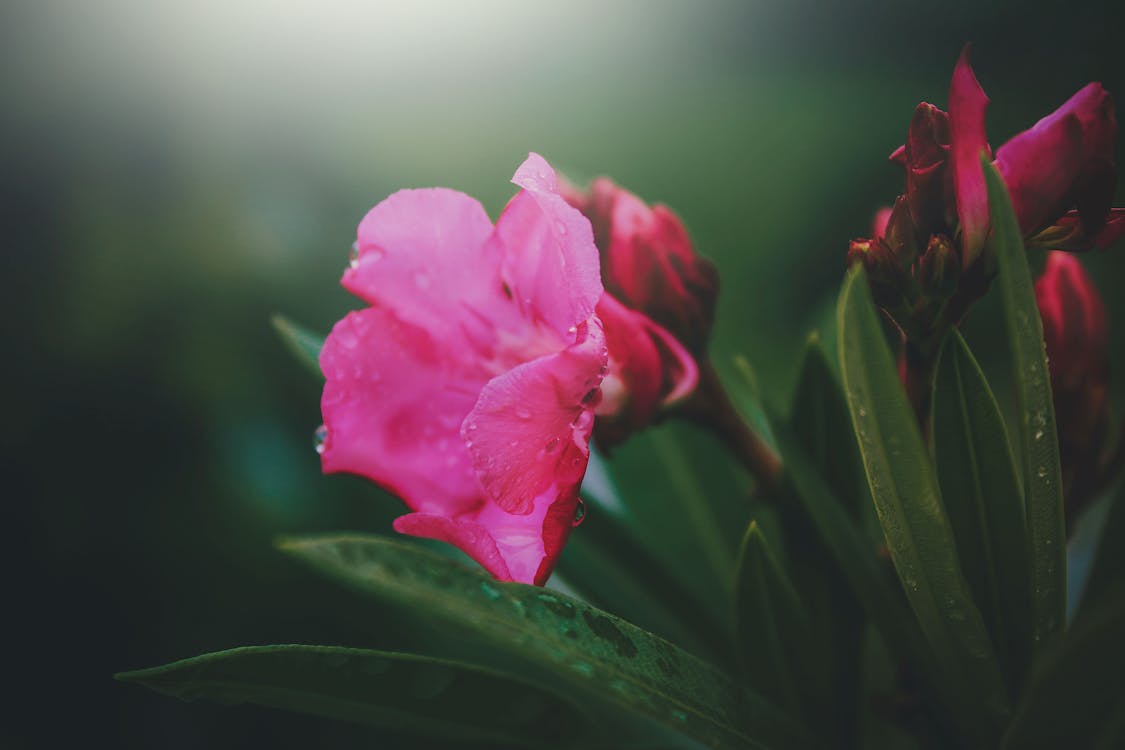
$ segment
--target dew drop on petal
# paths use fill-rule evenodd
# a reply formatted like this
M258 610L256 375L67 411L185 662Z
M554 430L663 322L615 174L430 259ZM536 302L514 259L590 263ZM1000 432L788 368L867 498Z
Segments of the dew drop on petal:
M314 438L313 442L314 448L317 454L323 454L328 434L327 426L321 425L314 431Z
M573 527L576 527L582 524L587 514L586 506L583 500L580 497L575 508L573 523Z

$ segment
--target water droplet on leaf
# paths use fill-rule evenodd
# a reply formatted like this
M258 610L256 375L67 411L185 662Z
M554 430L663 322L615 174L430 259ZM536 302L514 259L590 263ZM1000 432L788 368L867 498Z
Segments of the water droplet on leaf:
M320 425L314 432L314 436L313 443L315 451L319 454L323 454L328 435L328 431L326 425Z

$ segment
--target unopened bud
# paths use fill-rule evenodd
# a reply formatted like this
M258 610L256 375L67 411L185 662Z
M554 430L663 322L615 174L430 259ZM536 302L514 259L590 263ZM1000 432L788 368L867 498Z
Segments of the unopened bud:
M862 264L865 269L874 300L876 304L889 310L893 310L902 304L904 297L904 287L905 277L889 247L881 239L856 239L851 242L847 255L847 265Z
M925 251L919 262L917 278L922 295L930 299L943 300L950 298L956 291L960 274L960 263L958 250L946 235L932 235Z

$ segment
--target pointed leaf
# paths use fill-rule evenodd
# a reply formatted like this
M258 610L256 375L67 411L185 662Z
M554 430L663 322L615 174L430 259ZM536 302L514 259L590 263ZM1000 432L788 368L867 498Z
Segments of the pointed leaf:
M997 169L982 155L989 200L992 229L986 250L996 258L999 270L997 282L1001 290L1019 406L1025 500L1031 564L1031 582L1035 641L1040 647L1045 646L1060 633L1065 621L1066 591L1065 528L1060 461L1053 402L1042 327L1023 241L1007 190Z
M739 659L747 683L762 695L787 708L795 717L803 714L807 699L804 694L814 687L814 664L824 665L816 657L820 649L814 638L808 615L791 583L778 563L757 523L751 521L743 540L736 580L735 622Z
M801 730L777 708L736 684L723 673L673 645L614 616L557 593L522 584L497 582L486 575L414 545L373 536L321 536L284 540L280 546L286 552L358 590L428 612L447 623L524 658L549 671L586 696L644 716L714 748L806 746Z
M587 727L580 710L558 694L520 679L466 664L411 655L329 646L282 645L239 648L208 654L149 669L119 674L117 678L186 700L206 699L226 704L248 703L371 725L413 734L485 742L517 743L523 746L560 747L575 743Z
M786 527L786 546L790 551L790 575L803 596L825 650L830 683L820 715L831 724L824 732L846 746L857 743L858 720L862 713L862 644L865 619L863 608L850 589L847 581L802 511L783 505L782 517ZM809 457L861 530L871 522L871 504L845 398L816 333L808 338L790 409L790 419L794 433Z
M968 710L954 676L947 668L936 662L901 589L891 573L883 568L873 543L869 542L804 451L790 427L775 419L777 440L794 496L801 505L852 591L896 658L911 663L933 683L934 688L948 705Z
M323 378L319 363L319 355L324 343L324 338L278 314L271 319L273 326L291 352L303 364L319 377Z
M935 456L943 501L950 520L962 569L1014 690L1019 685L1029 663L1032 642L1029 567L1023 499L1002 415L981 369L960 334L954 330L944 345L936 377L933 424Z
M1090 748L1120 730L1120 708L1125 698L1125 650L1120 641L1125 628L1125 590L1119 589L1091 610L1086 611L1062 639L1047 649L1035 669L1028 689L1016 712L1004 742L1005 748Z
M850 271L840 298L838 310L839 350L845 391L869 485L886 542L910 605L939 663L959 675L960 682L977 707L976 730L999 722L1007 710L1006 690L989 636L962 574L950 526L943 507L934 471L886 341L862 267Z
M1125 596L1125 484L1117 488L1116 495L1109 498L1110 505L1102 527L1096 550L1080 603L1077 618L1084 618L1089 611L1096 610L1104 600L1120 595Z

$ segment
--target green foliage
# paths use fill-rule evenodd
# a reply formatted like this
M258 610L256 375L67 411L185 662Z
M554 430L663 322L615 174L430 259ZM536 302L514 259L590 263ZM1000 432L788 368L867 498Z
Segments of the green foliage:
M562 695L522 679L467 664L403 654L329 646L281 645L240 648L207 654L158 667L119 674L118 679L144 685L156 691L187 700L205 699L226 704L250 703L442 738L547 748L576 746L587 735L588 723L580 710Z
M1053 401L1042 327L1021 234L1004 182L996 168L982 155L989 199L992 228L986 248L995 256L999 269L997 282L1000 287L1011 355L1011 370L1019 400L1019 418L1028 534L1031 551L1031 577L1034 636L1038 648L1044 647L1060 634L1065 622L1066 582L1066 541L1060 460Z
M997 726L1009 708L1005 687L989 636L960 569L953 534L944 509L934 470L887 344L861 267L851 270L841 293L838 311L839 347L845 391L875 507L897 572L911 606L939 667L963 687L960 719L976 729Z
M638 714L714 748L801 746L808 744L801 730L776 707L733 682L726 674L671 644L616 617L565 596L523 584L498 583L483 572L465 567L414 545L371 536L324 536L286 540L280 548L328 575L360 591L404 604L536 664L567 684L569 693Z
M325 338L291 321L279 313L272 317L271 322L275 330L280 336L290 351L305 367L309 369L318 377L323 378L319 363L319 357Z
M1011 688L1019 686L1031 654L1031 625L1029 567L1023 499L1002 415L989 385L963 338L955 330L944 345L936 379L933 424L934 450L942 496L954 534L961 567L991 635Z
M742 544L735 590L735 618L739 660L747 683L764 696L785 707L797 717L806 711L807 692L816 687L816 667L824 668L823 661L816 658L821 649L815 640L809 617L788 577L779 564L757 524L751 521Z

